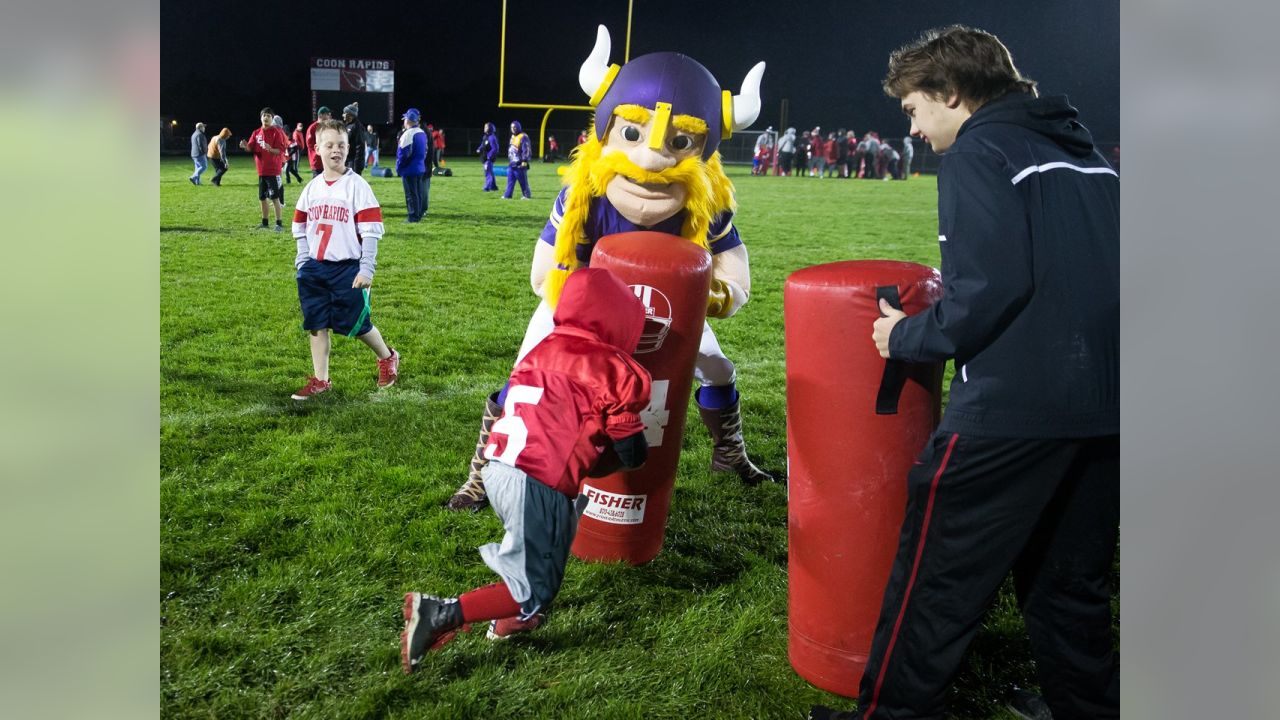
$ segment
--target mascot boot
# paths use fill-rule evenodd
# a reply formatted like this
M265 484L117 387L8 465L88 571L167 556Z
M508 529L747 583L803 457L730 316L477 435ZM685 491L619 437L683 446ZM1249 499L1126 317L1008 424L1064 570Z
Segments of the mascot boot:
M480 471L489 461L482 455L487 444L492 426L501 413L503 408L496 402L497 392L487 398L485 412L482 421L479 435L473 457L470 464L469 476L446 504L446 509L478 511L489 505Z
M755 485L763 481L774 481L773 477L754 465L748 457L742 433L742 425L739 400L722 409L710 409L697 402L702 420L710 432L714 444L710 471L731 471L737 474L744 484Z

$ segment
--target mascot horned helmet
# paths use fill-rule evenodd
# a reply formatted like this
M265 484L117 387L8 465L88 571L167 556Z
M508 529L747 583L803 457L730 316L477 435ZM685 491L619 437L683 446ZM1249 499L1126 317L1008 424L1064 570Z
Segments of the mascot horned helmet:
M757 118L761 109L760 84L766 63L760 61L745 75L740 96L722 90L718 82L704 66L686 55L670 52L652 53L633 59L624 66L607 64L612 42L607 30L602 24L598 29L595 47L579 71L579 84L590 97L590 104L596 108L595 135L600 140L604 139L608 119L618 105L627 104L654 109L659 116L686 115L706 121L708 132L702 155L703 160L709 159L722 139L728 139L733 131L748 128ZM660 133L654 142L662 142Z

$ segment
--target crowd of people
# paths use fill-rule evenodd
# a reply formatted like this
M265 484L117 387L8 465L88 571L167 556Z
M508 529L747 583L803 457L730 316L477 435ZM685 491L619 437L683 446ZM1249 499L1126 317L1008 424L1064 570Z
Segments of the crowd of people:
M908 135L897 141L882 139L877 131L868 131L859 139L855 131L842 128L824 135L820 127L798 133L793 126L780 135L770 126L757 139L752 158L752 175L794 176L823 178L827 177L906 180L910 176L914 150L912 138ZM901 150L893 145L896 141Z

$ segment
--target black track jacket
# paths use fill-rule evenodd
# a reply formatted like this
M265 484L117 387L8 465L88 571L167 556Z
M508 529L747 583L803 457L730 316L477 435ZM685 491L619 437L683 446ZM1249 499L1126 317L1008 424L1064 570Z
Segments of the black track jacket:
M1119 178L1099 153L1065 96L1038 98L1016 92L982 105L960 128L955 142L943 157L938 175L940 243L944 297L928 310L897 323L889 342L891 358L919 362L955 359L956 370L941 431L997 437L1024 438L1088 437L1119 433Z

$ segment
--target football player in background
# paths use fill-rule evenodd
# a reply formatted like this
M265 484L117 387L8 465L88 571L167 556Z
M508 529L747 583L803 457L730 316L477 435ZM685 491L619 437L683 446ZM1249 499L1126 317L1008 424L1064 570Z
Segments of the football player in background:
M274 125L274 111L266 106L260 112L261 127L254 130L247 140L241 140L239 147L253 155L259 178L259 187L258 192L262 213L261 229L268 229L269 216L268 212L269 202L274 209L276 222L275 227L276 232L283 232L282 215L282 188L280 182L281 170L285 161L288 147L288 140L282 130Z

